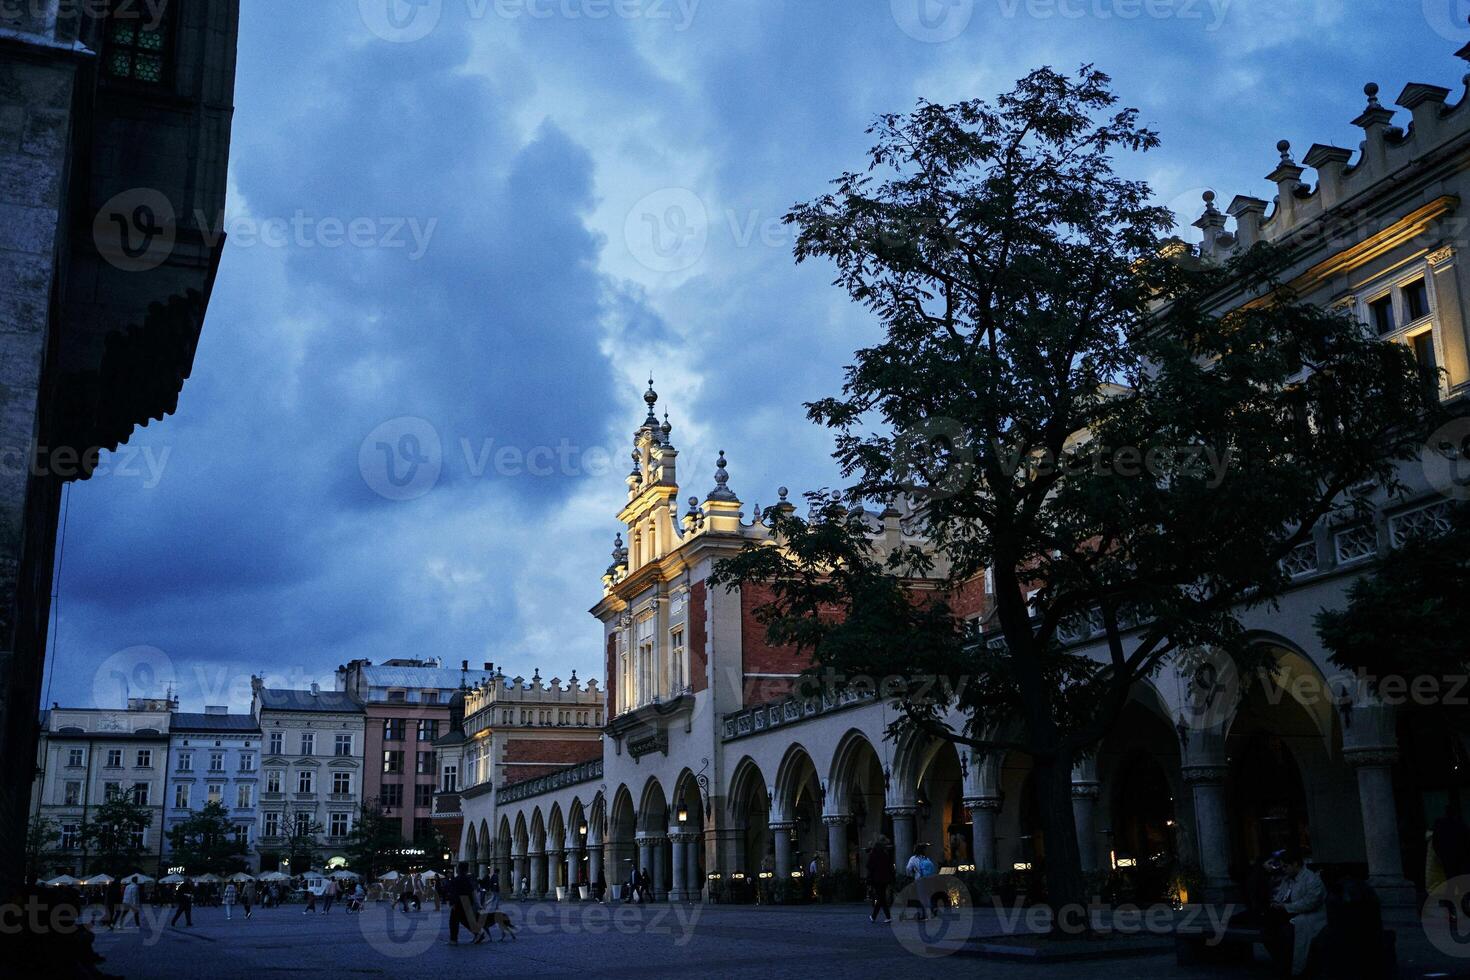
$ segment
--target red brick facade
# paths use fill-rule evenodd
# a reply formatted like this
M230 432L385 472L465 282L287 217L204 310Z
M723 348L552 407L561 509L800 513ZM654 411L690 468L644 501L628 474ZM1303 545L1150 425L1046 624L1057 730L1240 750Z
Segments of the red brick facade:
M511 737L506 742L503 758L499 766L502 784L509 785L550 773L602 757L602 742L600 738L554 738L544 739Z
M810 657L788 646L773 645L767 638L765 625L757 620L756 611L773 600L772 590L766 585L747 583L741 586L741 628L743 684L742 703L746 706L759 704L785 696L792 690L795 681L787 678L757 676L775 674L799 674L811 665Z
M688 602L688 642L691 689L696 693L708 689L708 652L707 645L706 608L707 586L703 580L691 584Z

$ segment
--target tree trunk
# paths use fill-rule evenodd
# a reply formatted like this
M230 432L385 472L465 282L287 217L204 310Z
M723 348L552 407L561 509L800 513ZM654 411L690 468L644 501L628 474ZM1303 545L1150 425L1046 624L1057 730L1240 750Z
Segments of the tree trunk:
M1037 806L1045 836L1045 879L1047 891L1047 904L1053 911L1053 932L1067 924L1074 933L1079 925L1086 925L1088 897L1085 893L1071 794L1072 765L1070 759L1039 755L1033 759L1033 781Z

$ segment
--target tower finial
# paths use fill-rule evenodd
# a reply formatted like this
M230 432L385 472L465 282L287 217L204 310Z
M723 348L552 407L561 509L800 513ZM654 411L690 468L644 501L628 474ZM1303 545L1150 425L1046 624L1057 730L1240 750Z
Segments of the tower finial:
M657 429L659 424L655 411L655 407L658 400L658 395L653 386L653 378L650 376L648 389L644 396L644 400L648 407L648 414L643 425Z

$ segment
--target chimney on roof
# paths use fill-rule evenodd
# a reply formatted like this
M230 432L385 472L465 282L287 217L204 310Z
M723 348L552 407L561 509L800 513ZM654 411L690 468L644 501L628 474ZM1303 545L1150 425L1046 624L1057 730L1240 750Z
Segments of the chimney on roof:
M462 665L461 669L464 673L468 671L468 659L462 661Z
M320 692L319 683L314 681L311 684L310 688L312 696L318 696Z
M228 706L210 705L206 705L205 710L205 715L228 715Z
M484 662L484 671L488 673L493 673L494 667L493 662Z

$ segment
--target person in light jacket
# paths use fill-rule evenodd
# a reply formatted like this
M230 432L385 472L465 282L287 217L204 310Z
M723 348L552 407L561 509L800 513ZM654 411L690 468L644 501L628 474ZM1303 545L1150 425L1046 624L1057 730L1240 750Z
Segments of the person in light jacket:
M224 907L227 921L232 918L232 911L237 899L237 891L236 884L232 881L227 883L224 889L222 899L222 903Z
M120 924L126 925L127 913L131 912L135 926L140 927L140 913L142 901L141 894L141 885L138 875L129 878L123 891Z
M1327 924L1326 901L1326 890L1320 875L1305 866L1302 853L1294 848L1287 850L1282 859L1284 877L1272 906L1288 917L1291 945L1291 975L1298 976L1305 971L1312 942Z

